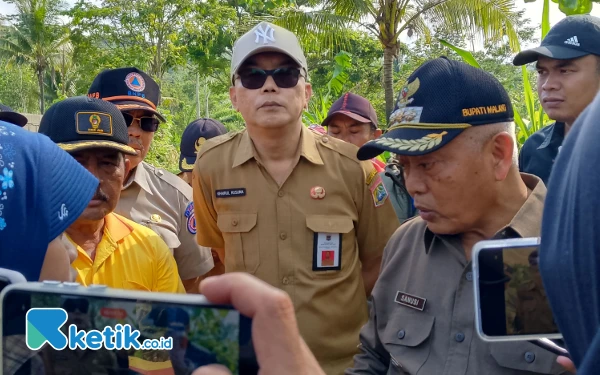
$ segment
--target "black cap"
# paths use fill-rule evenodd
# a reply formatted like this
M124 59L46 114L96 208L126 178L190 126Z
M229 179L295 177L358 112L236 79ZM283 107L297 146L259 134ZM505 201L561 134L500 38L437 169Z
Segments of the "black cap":
M408 79L408 84L400 91L394 112L390 115L389 126L385 134L364 144L358 151L358 159L368 160L386 151L403 155L423 155L434 151L444 146L466 129L470 127L503 122L513 121L513 109L507 92L496 78L484 71L464 63L442 57L423 63Z
M149 111L156 115L161 121L165 121L164 117L156 110L160 99L160 90L158 84L148 75L144 72L134 67L121 68L105 70L98 74L92 83L87 96L112 102L118 106L121 111L126 111L140 109Z
M341 96L330 108L327 116L321 125L323 126L327 126L332 117L338 114L343 114L357 121L364 123L371 123L376 129L378 126L378 122L376 112L371 103L364 97L348 92Z
M523 51L517 54L513 60L513 64L518 66L537 61L540 55L554 59L561 60L572 59L582 57L591 54L600 56L600 18L588 15L573 15L563 19L551 28L539 47Z
M42 117L38 132L47 136L66 152L74 152L86 149L97 148L111 148L130 155L136 155L136 151L127 144L129 140L127 126L122 114L116 106L110 102L83 96L79 96L66 99L51 106Z
M0 104L0 121L5 121L18 126L23 127L27 124L28 120L26 117L16 112L11 108L7 106Z
M180 148L180 160L179 167L182 172L188 172L193 170L193 166L196 160L197 153L204 142L208 139L227 133L225 126L217 120L205 118L201 118L194 121L189 124L184 131L181 139Z

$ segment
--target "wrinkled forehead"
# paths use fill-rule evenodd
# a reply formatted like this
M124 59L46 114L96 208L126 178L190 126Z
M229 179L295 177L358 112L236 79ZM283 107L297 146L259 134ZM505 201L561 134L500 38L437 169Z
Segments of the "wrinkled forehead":
M283 53L277 52L263 52L251 56L242 63L239 69L248 68L258 68L266 70L276 69L276 68L293 66L298 68L298 64L289 56Z

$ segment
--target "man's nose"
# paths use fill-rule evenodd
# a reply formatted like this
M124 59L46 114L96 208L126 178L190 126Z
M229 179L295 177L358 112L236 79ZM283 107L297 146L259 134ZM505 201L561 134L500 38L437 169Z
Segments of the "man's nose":
M140 126L140 120L138 119L134 119L131 124L128 128L128 132L130 137L134 137L137 138L141 137L143 131Z
M263 83L262 91L265 92L273 92L278 90L278 87L274 80L272 76L267 76L267 78L264 84Z

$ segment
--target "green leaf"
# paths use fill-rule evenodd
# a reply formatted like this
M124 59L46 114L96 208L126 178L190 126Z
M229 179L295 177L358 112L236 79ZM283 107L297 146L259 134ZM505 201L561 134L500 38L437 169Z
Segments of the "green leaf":
M542 30L542 39L544 39L550 29L549 12L549 0L544 0L542 18L542 22L541 26Z
M446 41L442 39L438 39L442 45L443 45L451 49L457 53L458 55L462 57L465 62L475 67L480 68L482 68L481 67L472 54L468 51L453 45Z

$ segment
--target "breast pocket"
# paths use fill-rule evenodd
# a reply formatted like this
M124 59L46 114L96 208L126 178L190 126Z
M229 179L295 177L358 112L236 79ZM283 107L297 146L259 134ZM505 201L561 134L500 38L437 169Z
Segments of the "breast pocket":
M390 368L388 374L416 374L426 361L429 355L430 349L430 343L428 339L431 335L434 324L435 317L422 313L403 312L397 312L389 319L382 338L384 346L390 355Z
M528 374L532 373L543 374L561 374L565 371L561 366L556 363L556 355L538 346L528 342L520 341L522 342L499 342L490 344L490 348L491 354L500 367L507 369L506 374Z
M260 262L260 256L258 230L255 226L257 221L257 213L225 213L218 216L217 224L223 235L225 246L225 264L227 271L245 271L252 274L256 272Z
M350 263L354 263L357 256L355 249L355 238L353 221L349 217L326 215L310 215L306 217L307 233L307 248L305 261L307 266L314 278L332 278L340 276L348 268Z

